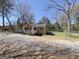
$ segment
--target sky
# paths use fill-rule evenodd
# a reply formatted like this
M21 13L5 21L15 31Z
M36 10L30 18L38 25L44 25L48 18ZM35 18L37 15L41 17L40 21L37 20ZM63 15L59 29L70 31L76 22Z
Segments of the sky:
M56 9L50 10L49 11L45 9L47 8L48 5L48 2L49 0L16 0L16 4L20 3L20 2L28 3L28 5L30 5L31 6L31 10L33 14L34 14L36 21L39 21L43 16L47 16L51 20L51 22L54 22L57 21L54 18L57 18L59 14L60 15L61 13L58 11ZM14 19L16 18L12 17L9 19L14 22ZM59 1L59 2L62 5L63 2L62 2L62 0L56 0ZM0 20L0 26L2 24L2 21ZM6 23L9 23L6 21ZM1 18L0 18L1 19Z
M48 12L46 9L48 4L48 0L16 0L16 4L21 3L19 2L27 3L29 3L27 4L31 6L31 10L34 15L34 16L37 22L39 20L44 16L48 16L46 17L51 18L50 14L51 16L51 12ZM12 22L15 18L13 20L13 17L11 18L12 20L11 20ZM0 21L0 24L2 24L2 21ZM9 23L7 21L4 22Z
M45 10L46 7L48 3L48 0L28 0L28 3L31 5L32 11L34 14L36 19L38 20L42 17L44 16L48 16L48 11Z
M48 3L49 0L28 0L28 4L31 5L32 12L34 13L36 21L37 20L38 21L39 20L44 16L46 16L50 19L52 19L52 15L54 18L54 13L56 15L57 12L53 12L57 10L50 11L52 10L48 11L47 9Z

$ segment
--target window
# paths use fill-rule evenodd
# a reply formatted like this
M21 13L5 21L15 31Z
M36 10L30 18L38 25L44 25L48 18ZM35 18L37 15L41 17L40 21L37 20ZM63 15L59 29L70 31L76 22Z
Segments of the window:
M26 28L25 26L25 30L28 30L27 26Z
M36 30L36 28L33 29Z
M40 30L43 30L43 28L40 28Z

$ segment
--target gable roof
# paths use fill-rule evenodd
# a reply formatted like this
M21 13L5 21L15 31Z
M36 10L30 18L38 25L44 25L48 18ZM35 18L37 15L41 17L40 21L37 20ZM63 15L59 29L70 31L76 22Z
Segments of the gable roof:
M29 26L27 25L34 27L46 27L46 24L26 24L22 26Z
M38 27L46 27L46 24L34 24L31 26Z

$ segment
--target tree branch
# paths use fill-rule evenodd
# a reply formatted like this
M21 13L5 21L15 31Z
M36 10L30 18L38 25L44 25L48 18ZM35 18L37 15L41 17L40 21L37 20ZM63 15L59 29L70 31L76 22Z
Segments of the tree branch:
M67 11L64 7L60 5L55 1L53 0L53 4L54 2L56 6L59 7L64 10Z
M70 11L70 15L75 5L76 1L77 0L73 0L72 6Z
M57 7L52 6L48 8L54 8L58 10L62 11L67 15L68 15L67 11L64 10L58 7Z

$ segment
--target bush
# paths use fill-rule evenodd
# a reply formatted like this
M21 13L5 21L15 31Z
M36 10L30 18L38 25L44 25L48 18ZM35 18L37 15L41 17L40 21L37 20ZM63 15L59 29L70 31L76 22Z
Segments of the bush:
M35 33L34 35L40 36L44 35L41 33Z
M56 35L51 32L46 32L46 35Z

